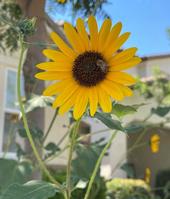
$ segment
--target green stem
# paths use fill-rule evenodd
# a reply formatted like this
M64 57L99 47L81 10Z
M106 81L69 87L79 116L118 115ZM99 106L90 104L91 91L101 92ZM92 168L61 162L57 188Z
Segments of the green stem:
M68 159L67 168L66 186L67 194L67 199L70 199L71 195L71 166L72 158L73 154L76 141L76 139L77 135L80 122L80 120L77 120L73 128L73 131L71 132L70 147Z
M51 130L51 128L52 128L58 113L58 109L56 109L56 110L53 117L51 122L46 133L45 134L44 138L43 139L43 143L44 143L48 136Z
M107 128L107 129L100 130L95 132L89 133L85 135L80 136L77 140L78 141L80 141L84 139L92 136L93 135L99 134L105 132L109 131L111 130Z
M55 47L56 45L55 44L40 42L42 41L32 43L24 41L22 42L25 44L30 45L43 46L51 46Z
M84 199L88 199L89 197L90 192L94 181L96 176L102 160L109 147L111 146L112 142L115 137L117 133L117 131L113 133L107 144L106 144L99 157L96 164L91 177L88 185L86 193Z
M21 91L20 86L21 88L21 74L22 64L25 48L23 44L23 39L21 35L20 38L21 52L20 54L18 67L17 78L17 92L19 104L22 115L24 125L29 141L35 156L43 172L44 172L51 182L55 184L58 188L62 189L62 187L51 175L41 159L41 158L37 150L34 142L30 131L29 128L25 112L23 102L22 103Z
M69 148L69 145L66 145L62 150L55 154L51 156L46 159L43 160L46 162L48 162L58 157Z

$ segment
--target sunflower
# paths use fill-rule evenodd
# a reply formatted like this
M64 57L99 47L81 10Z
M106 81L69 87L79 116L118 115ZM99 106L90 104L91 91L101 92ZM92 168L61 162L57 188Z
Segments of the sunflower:
M120 34L123 25L120 22L113 26L110 19L105 19L99 31L95 17L91 16L88 19L89 32L86 31L85 25L83 20L79 18L76 23L75 29L70 23L64 23L64 31L67 38L68 42L63 41L59 35L54 32L51 33L51 37L59 49L59 50L46 49L42 51L44 55L52 61L38 64L37 67L46 71L36 74L36 78L43 80L50 80L56 81L44 90L43 95L48 96L55 95L57 96L53 103L54 108L59 108L59 114L63 114L72 108L73 108L73 114L75 119L80 119L89 105L90 115L93 116L97 110L98 105L100 106L103 112L111 112L112 108L112 100L117 101L123 100L127 96L132 96L132 91L127 87L135 83L135 79L128 74L121 71L140 63L141 59L135 56L137 49L134 47L123 50L118 50L129 37L130 35L129 31L121 35Z
M62 4L66 3L66 0L57 0L58 3Z

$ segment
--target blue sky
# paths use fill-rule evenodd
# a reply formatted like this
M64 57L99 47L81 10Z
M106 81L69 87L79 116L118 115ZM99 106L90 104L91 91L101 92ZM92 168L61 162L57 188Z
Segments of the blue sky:
M110 0L110 3L104 6L104 10L108 13L112 20L113 24L119 21L123 22L123 32L128 31L133 32L129 40L124 46L127 47L135 46L139 48L138 53L141 56L146 56L158 54L170 53L170 36L168 39L167 29L170 25L170 0ZM68 12L63 13L63 12L57 12L62 14L55 14L53 13L52 17L56 20L61 19L71 21L70 13ZM99 22L100 24L102 19L98 17Z

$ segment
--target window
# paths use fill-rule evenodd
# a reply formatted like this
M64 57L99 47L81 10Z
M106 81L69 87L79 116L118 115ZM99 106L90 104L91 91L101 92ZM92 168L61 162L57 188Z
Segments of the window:
M9 154L15 154L16 150L16 139L17 141L16 132L16 122L18 122L19 109L17 99L17 71L13 69L7 69L6 72L5 85L4 102L4 107L3 111L4 117L3 115L4 120L3 125L3 133L2 140L3 140L1 149L4 154L8 153ZM21 93L23 97L24 95L24 85L23 76L21 81L22 83Z
M18 101L17 98L17 75L16 71L13 70L9 70L8 68L7 73L6 90L5 105L5 109L10 112L18 112L19 110L17 102ZM24 84L22 83L21 89L21 93L23 97L24 95ZM23 78L22 76L22 81L20 81L23 82Z

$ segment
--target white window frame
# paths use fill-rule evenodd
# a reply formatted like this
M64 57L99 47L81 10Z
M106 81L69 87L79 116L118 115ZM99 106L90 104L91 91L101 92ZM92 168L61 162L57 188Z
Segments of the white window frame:
M5 120L5 113L18 114L19 116L20 111L18 110L14 110L10 108L6 108L6 100L7 94L6 90L7 92L8 77L8 73L9 71L13 71L16 72L16 76L17 74L17 69L10 67L5 67L4 70L4 77L5 75L4 84L4 90L2 106L2 126L1 130L2 129L0 133L0 140L1 138L0 146L0 158L3 157L4 152L2 151L3 149L3 138L4 134ZM8 152L5 157L6 158L12 159L16 159L17 157L16 153L14 152Z

